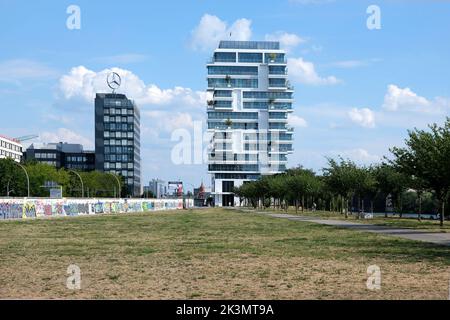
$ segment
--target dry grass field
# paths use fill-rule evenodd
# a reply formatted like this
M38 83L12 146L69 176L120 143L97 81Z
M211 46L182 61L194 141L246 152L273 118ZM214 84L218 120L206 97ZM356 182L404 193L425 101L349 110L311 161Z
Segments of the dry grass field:
M257 214L218 209L205 209L171 212L112 215L20 221L0 221L0 298L75 299L320 299L447 299L449 294L450 260L450 248L314 224L272 218ZM366 286L368 265L379 265L382 273L381 290L370 291ZM81 268L81 290L66 289L67 268L72 263Z

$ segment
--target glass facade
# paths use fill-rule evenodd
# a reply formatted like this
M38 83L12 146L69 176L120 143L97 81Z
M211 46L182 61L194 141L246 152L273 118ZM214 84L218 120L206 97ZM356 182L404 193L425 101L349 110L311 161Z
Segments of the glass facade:
M288 114L292 112L293 90L287 81L286 54L280 49L278 42L258 41L221 41L214 53L214 60L207 65L207 73L208 91L212 94L207 107L208 131L212 133L208 158L208 169L212 179L212 191L216 205L223 206L234 206L239 200L233 195L233 189L248 181L259 179L263 175L280 173L286 170L287 155L292 152L292 130L287 126Z
M84 151L83 146L78 144L58 143L49 143L41 146L36 146L33 144L26 150L25 155L26 160L33 160L53 166L58 169L65 168L80 171L91 171L95 169L95 155L94 151Z
M122 94L97 94L95 101L95 113L96 159L95 164L96 170L114 173L123 177L126 187L126 194L132 196L141 196L140 145L140 114L139 109L134 102Z

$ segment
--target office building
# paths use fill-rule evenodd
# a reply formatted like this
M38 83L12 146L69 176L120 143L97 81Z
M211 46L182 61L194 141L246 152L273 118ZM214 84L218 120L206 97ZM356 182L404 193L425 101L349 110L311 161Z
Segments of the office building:
M27 160L33 160L51 165L58 169L65 168L80 171L91 171L95 169L95 151L85 151L82 145L59 142L60 143L31 144L26 150L24 157Z
M125 182L127 195L138 197L142 194L141 186L140 129L140 113L139 109L135 103L123 94L107 94L97 93L95 100L95 170L114 173L123 177Z
M10 158L17 162L20 162L22 158L22 152L23 148L22 145L19 140L2 136L0 134L0 159L9 158Z
M216 206L233 206L239 203L232 190L247 181L257 180L263 175L280 173L286 170L287 155L292 152L292 143L293 129L287 125L288 114L292 112L293 88L288 82L285 52L281 50L278 42L258 41L221 41L212 58L207 65L208 97L207 105L208 123L208 130L212 136L208 159L208 171L212 177L212 192Z
M167 187L164 181L159 179L152 179L149 183L149 191L150 191L154 194L157 199L162 198L166 196L167 194Z

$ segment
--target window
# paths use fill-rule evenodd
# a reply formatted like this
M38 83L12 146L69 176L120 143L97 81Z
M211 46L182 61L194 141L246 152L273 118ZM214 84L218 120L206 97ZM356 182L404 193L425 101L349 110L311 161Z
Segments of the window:
M213 75L228 75L226 74L233 75L252 75L257 76L258 74L258 67L242 66L209 66L208 69L208 74Z
M230 90L215 90L214 95L214 97L232 97L232 91Z
M269 65L269 74L278 75L285 75L286 73L286 67L284 66L275 66L271 65L270 67Z
M263 61L262 53L239 53L238 58L240 63L241 62L260 63L264 62Z
M282 53L265 53L265 63L285 63L285 55Z
M244 91L243 94L243 98L246 99L292 99L292 92L275 92L255 91Z
M282 78L269 78L269 87L286 87L286 80Z
M227 87L232 88L257 88L258 86L258 79L240 79L232 78L228 80L224 78L209 78L208 81L208 87L227 88Z
M222 192L233 192L234 185L234 181L222 181Z
M217 62L236 62L236 53L232 52L216 52L214 55L214 61Z

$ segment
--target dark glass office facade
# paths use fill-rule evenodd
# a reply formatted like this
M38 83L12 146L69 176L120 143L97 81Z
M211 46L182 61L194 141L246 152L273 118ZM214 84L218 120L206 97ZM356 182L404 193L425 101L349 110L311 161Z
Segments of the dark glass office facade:
M32 144L26 151L24 154L24 159L30 161L35 161L48 164L58 169L62 168L80 171L91 171L95 169L95 155L94 151L84 151L82 146L78 144L56 143L51 143L41 146L36 146Z
M127 195L136 196L141 196L140 136L140 112L135 103L123 94L114 94L97 94L95 100L95 169L99 171L110 172L117 174L123 177L127 188Z

